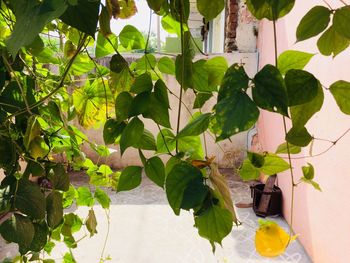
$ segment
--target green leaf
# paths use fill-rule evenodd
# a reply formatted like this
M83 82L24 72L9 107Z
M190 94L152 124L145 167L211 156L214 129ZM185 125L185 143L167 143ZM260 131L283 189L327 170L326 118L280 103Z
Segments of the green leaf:
M129 50L138 49L144 49L145 47L145 41L143 36L138 30L138 29L131 25L126 25L121 31L119 36L119 40L122 46L127 49Z
M76 260L75 260L73 255L71 251L66 253L65 254L63 258L63 263L76 263Z
M29 146L29 150L28 151L31 157L36 160L39 159L43 158L47 156L50 150L43 137L39 136L36 136L31 142Z
M220 85L227 70L228 70L228 66L227 61L224 57L218 56L207 60L207 61L204 66L205 69L208 75L208 84L210 89L216 91L218 86Z
M249 160L253 166L257 168L261 168L264 165L265 161L265 156L257 153L251 152L247 152L247 155Z
M41 251L45 246L47 243L48 235L49 233L48 228L45 222L43 223L35 223L33 224L35 232L33 239L29 248L30 251L41 252Z
M128 123L123 132L121 136L120 143L121 154L123 154L127 148L133 146L137 146L144 132L144 125L142 121L141 121L136 117L135 117Z
M350 113L350 82L342 81L344 80L339 80L331 85L330 87L330 91L335 99L338 106L342 112L349 115Z
M288 143L288 145L287 147L287 142L285 142L278 146L277 151L276 149L276 154L286 154L288 153L288 149L289 147L289 150L290 154L297 154L301 152L301 147Z
M168 95L168 89L166 85L163 80L159 79L155 84L154 89L155 98L161 103L163 104L163 106L169 109L170 109L170 105Z
M337 33L333 26L332 26L326 30L319 39L317 43L318 48L322 55L328 56L333 55L334 58L336 56L343 51L349 46L350 42L350 41L341 35Z
M123 191L128 191L133 189L137 187L141 184L142 176L142 167L136 166L129 166L124 169L121 174L119 180L118 184L117 189L118 192Z
M288 116L288 99L285 85L281 74L277 68L271 65L266 65L263 69L258 72L254 78L254 82L255 86L253 89L253 99L256 104L261 108L273 112L277 112L285 116Z
M327 28L330 21L330 17L332 12L327 8L323 6L316 6L307 12L298 25L296 33L297 41L302 41L315 36L319 34L325 30Z
M7 187L1 188L0 189L0 214L4 214L8 212L10 210L11 204L10 202L12 195L10 191L10 187L8 185Z
M198 109L202 108L207 101L214 96L213 95L212 93L197 93L195 101L193 107L193 109Z
M210 205L204 212L200 214L195 216L195 225L198 230L199 235L207 239L211 242L218 242L220 245L224 237L231 233L232 228L233 224L233 220L232 215L230 211L221 207L217 205Z
M122 92L117 96L115 104L116 119L120 122L125 120L128 118L131 107L131 106L133 99L133 98L129 92Z
M288 50L279 55L278 60L278 68L282 75L285 75L289 70L294 69L300 69L298 70L304 69L304 68L309 62L312 59L315 54L308 53L294 50Z
M97 58L101 58L109 55L115 52L115 48L116 50L118 47L118 41L117 37L113 34L112 34L109 36L108 37L110 41L110 42L100 33L98 33L97 38L96 46L95 51L95 57ZM113 56L117 56L119 55L115 55ZM111 59L111 61L110 64L112 61Z
M71 68L71 72L70 73L76 76L81 76L90 72L95 69L95 65L91 61L87 54L79 53L81 54L77 55L75 59ZM100 81L101 83L101 78Z
M2 236L6 241L11 242L17 243L19 246L19 251L22 255L27 252L32 242L34 237L35 231L34 227L30 219L19 214L15 214L10 218L5 221L5 222L0 225L0 232Z
M255 124L258 119L259 115L259 111L257 107L247 94L239 92L229 98L226 98L222 100L216 105L215 109L216 111L215 118L217 122L217 125L221 131L220 135L217 137L217 141L223 140L228 138L237 133L245 131L249 129Z
M138 94L145 92L151 91L153 87L152 79L149 73L144 73L136 78L135 81L131 87L131 92Z
M70 185L69 188L69 190L63 193L63 207L66 208L70 207L73 203L73 202L77 195L77 193L74 187L75 186Z
M193 60L195 55L195 51L193 41L191 37L191 33L189 31L185 31L183 36L184 46L184 50L183 54L177 56L176 59L175 64L176 70L175 75L178 82L185 90L188 88L192 88L193 82L193 81L192 77L194 72L192 59Z
M64 166L64 165L58 163L49 167L48 179L51 181L54 189L64 191L68 191L70 183L70 179L68 174Z
M290 12L294 6L295 2L295 0L247 0L246 3L250 11L256 18L260 20L264 18L266 18L269 20L276 20L284 16Z
M170 157L170 158L167 162L165 167L166 175L167 176L171 171L175 165L180 163L183 161L179 158L181 158L181 154L178 154L178 155Z
M12 142L10 138L6 137L0 135L0 168L2 168L6 171L11 171L16 165L18 158L16 151L16 145Z
M108 209L110 206L111 201L109 197L106 193L106 192L101 189L98 187L97 186L95 192L94 197L100 204L104 209Z
M149 110L150 106L151 93L149 92L143 92L134 97L130 106L129 115L129 117L137 116L146 112Z
M11 1L11 4L13 4L14 12L16 16L16 21L10 38L6 42L7 48L14 58L22 46L23 47L32 43L38 35L44 28L46 24L57 18L64 13L67 7L64 1L45 0L41 2L21 0L17 0L15 1Z
M103 5L102 4L101 12L99 16L99 26L100 30L99 31L99 36L100 34L105 37L109 37L112 33L110 26L110 23L111 17L108 11L108 8Z
M158 133L157 138L157 152L160 153L167 153L169 149L170 152L174 151L176 146L175 136L171 130L167 129L163 129Z
M128 69L129 66L127 61L119 54L116 54L112 56L110 63L110 70L116 73L121 73L123 70ZM128 74L130 73L128 72L127 72Z
M245 160L244 160L242 165L239 169L239 174L242 179L246 181L259 179L260 173L259 169L254 166L250 161L251 160L247 159Z
M164 187L165 177L165 168L163 162L159 157L155 156L146 161L145 168L145 172L148 178L154 182L154 183L163 188Z
M70 5L60 18L63 22L89 35L94 38L98 22L99 14L100 1L98 0L94 1L78 0L77 5Z
M182 55L178 55L176 58L175 64L176 72L175 71L176 78L178 82L185 90L189 88L192 88L194 71L193 64L191 57Z
M322 191L322 190L319 184L312 180L309 180L304 177L303 176L300 180L305 183L311 184L316 190L321 191Z
M305 127L302 128L298 127L294 127L287 133L286 138L286 139L288 142L297 146L303 147L307 146L311 142L313 138L309 133Z
M164 106L164 101L160 101L157 95L158 94L152 93L150 99L150 103L151 107L143 114L143 117L152 119L154 122L162 126L169 128L171 128L171 124L170 124L168 107Z
M86 225L86 227L90 234L90 237L97 233L96 227L97 229L97 221L94 210L92 209L90 209L88 213L88 215L85 223Z
M152 70L155 69L157 62L157 61L156 57L152 54L145 54L138 60L137 61L135 68L138 74L148 73L151 72L152 74Z
M158 64L158 68L160 71L161 72L165 74L175 75L175 64L174 60L168 57L163 57L159 59Z
M189 160L203 160L204 158L204 154L200 136L189 136L178 139L178 150L183 153L187 156Z
M30 44L26 46L26 48L32 55L37 56L44 50L45 45L41 37L39 35L35 37L34 41Z
M110 182L110 177L109 177L113 172L108 165L101 165L97 171L96 170L91 172L89 172L90 168L87 173L90 177L90 184L97 186L109 186Z
M61 232L64 236L68 236L73 234L72 233L78 232L81 228L82 224L83 224L81 219L79 216L72 213L70 213L64 215L64 223L62 227Z
M144 129L144 131L141 137L141 138L136 146L137 148L145 150L149 150L156 151L157 149L156 142L154 137L152 133L146 129Z
M46 202L47 220L48 226L54 229L55 228L60 224L63 218L63 217L62 194L56 191L52 191L48 196L47 195Z
M333 21L333 26L337 33L344 37L348 39L350 39L349 25L350 25L350 11L349 6L346 6L336 10L334 14Z
M302 128L314 114L320 110L323 104L324 97L323 90L321 84L319 84L317 96L311 101L307 103L300 105L294 106L290 108L292 123L293 123L293 127L298 128L296 127Z
M265 156L265 161L263 166L260 169L260 171L266 175L274 175L281 172L288 170L290 167L288 163L285 160L275 154L269 153Z
M212 20L216 17L221 13L225 6L225 1L223 0L215 0L217 1L209 0L197 0L197 8L200 14L203 15L207 22L208 21Z
M41 135L41 128L40 124L37 119L37 116L33 115L28 119L27 126L27 128L25 134L23 138L23 142L26 149L29 150L29 146L31 142L32 142L34 138Z
M175 34L178 36L182 35L181 34L181 27L179 21L177 21L170 15L172 14L167 14L167 15L162 17L161 23L164 30L169 33L171 34ZM183 27L184 31L186 31L188 30L188 26L184 23L183 22Z
M229 67L224 76L221 84L218 96L218 102L226 98L230 98L235 97L237 93L247 90L249 81L249 78L245 71L243 67L238 64L234 64L230 67Z
M34 183L24 179L21 179L18 181L16 197L14 203L14 207L23 213L35 219L43 219L45 216L46 204L44 195L41 191L39 186Z
M182 161L182 162L175 164L168 175L166 179L166 192L168 201L173 210L176 215L180 215L180 210L184 195L184 193L189 184L193 181L202 179L202 175L199 169L186 162Z
M306 71L300 70L290 69L286 74L285 78L285 82L287 90L289 106L293 106L303 104L311 101L317 96L319 83L317 79L310 73Z
M186 188L184 192L182 202L181 204L181 208L185 210L196 209L202 205L209 193L209 187L203 183L203 179L198 179L191 181Z
M188 136L194 136L199 135L206 131L209 125L210 117L211 117L211 113L207 113L205 114L201 114L192 120L178 133L176 137L177 139L182 138Z
M153 10L156 12L158 12L161 8L164 2L164 0L147 0L148 6Z
M50 255L52 251L55 246L55 243L51 241L49 241L49 243L48 241L44 247L44 251L48 253ZM45 259L44 258L43 263L55 263L55 261L51 259Z
M214 91L210 89L209 90L208 81L209 81L208 77L208 73L205 68L206 61L202 59L193 63L193 68L192 83L193 87L196 91L203 92L207 92ZM216 90L216 86L214 90L215 91Z
M302 169L304 177L308 180L313 180L314 178L314 168L312 164L308 163L308 165L307 166L303 166Z
M0 95L0 103L2 103L2 108L6 111L10 113L14 113L18 111L18 110L25 109L26 105L23 99L22 93L20 88L17 83L18 82L12 81L5 87L5 88ZM36 101L33 93L34 93L34 88L35 88L33 80L28 77L26 81L27 83L25 92L26 96L26 99L29 105L33 105ZM22 85L24 84L23 82Z
M117 120L113 119L108 119L105 124L104 126L103 133L103 138L106 145L115 143L118 138L119 138L123 131L126 126L125 122L118 122Z
M90 145L91 148L101 157L108 157L110 154L109 148L104 145Z
M78 206L86 206L90 207L93 206L94 202L94 199L91 192L89 188L85 186L84 186L77 188L77 193L78 195L76 200Z

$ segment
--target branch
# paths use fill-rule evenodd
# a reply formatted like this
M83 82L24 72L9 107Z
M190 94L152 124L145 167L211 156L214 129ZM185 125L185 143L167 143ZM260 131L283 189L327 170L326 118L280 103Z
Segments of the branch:
M29 109L30 110L37 107L41 105L48 99L54 95L60 88L64 86L64 82L68 74L70 69L74 62L74 61L83 47L84 43L87 38L87 35L84 35L75 53L71 59L68 63L62 76L61 80L56 88L47 95L37 102L33 104L28 107ZM25 109L23 109L19 111L14 113L6 118L6 120L10 119L13 117L17 116L26 112L27 110Z

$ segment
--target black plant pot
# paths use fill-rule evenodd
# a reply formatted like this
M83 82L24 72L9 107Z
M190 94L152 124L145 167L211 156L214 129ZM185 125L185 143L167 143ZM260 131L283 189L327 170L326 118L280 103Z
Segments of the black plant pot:
M276 186L275 185L272 192L263 192L265 184L256 184L258 185L251 186L251 195L253 199L253 209L256 215L260 217L273 216L277 216L281 215L282 211L282 192L280 188ZM270 195L271 197L268 208L267 212L264 212L258 211L259 204L261 199L262 195Z

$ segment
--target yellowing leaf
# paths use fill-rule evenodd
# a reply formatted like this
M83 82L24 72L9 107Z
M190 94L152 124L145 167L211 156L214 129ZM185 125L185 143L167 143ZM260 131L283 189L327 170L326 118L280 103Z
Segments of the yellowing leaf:
M90 237L97 233L96 226L97 228L97 222L95 214L93 209L90 209L88 215L88 216L85 223L87 228L90 233Z
M46 143L44 139L40 136L36 136L30 143L29 146L29 152L30 154L34 159L43 158L50 152L49 147Z
M137 8L134 0L122 0L124 1L119 1L119 5L120 9L119 18L123 19L127 19L131 17L136 14L137 10Z
M78 115L79 123L85 128L90 128L95 125L99 121L104 121L106 118L106 108L108 112L112 109L113 101L107 82L103 80L104 82L104 86L101 79L95 80L91 85L88 81L84 87L76 89L73 93L73 102ZM106 96L107 94L107 107L106 104ZM106 94L105 92L104 88L106 89Z
M223 204L226 209L230 211L232 215L233 220L237 225L237 219L233 204L233 203L228 185L226 180L224 176L219 172L218 166L215 162L210 164L211 172L209 178L210 182L214 185L214 187L220 194L223 200Z
M255 242L255 246L257 251L261 256L268 257L275 257L283 254L285 250L289 243L297 238L297 236L291 236L275 222L263 220L259 220L260 228L256 231Z
M116 20L117 19L120 13L120 9L119 2L118 0L107 0L106 3L106 4L108 11L112 17L113 16Z

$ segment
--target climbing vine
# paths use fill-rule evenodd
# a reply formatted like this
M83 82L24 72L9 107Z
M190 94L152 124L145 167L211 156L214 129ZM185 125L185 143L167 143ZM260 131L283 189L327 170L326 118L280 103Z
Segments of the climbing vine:
M239 222L236 216L228 187L215 162L202 147L201 136L212 136L219 142L253 127L259 118L260 108L279 114L283 117L286 139L274 153L248 153L238 173L245 180L258 179L261 173L270 176L290 169L294 189L301 182L309 183L320 191L320 187L314 180L314 169L311 163L302 168L303 176L300 182L294 182L292 156L317 140L304 128L311 117L322 108L325 89L331 92L343 114L350 114L349 98L350 83L340 79L327 89L312 73L302 70L314 55L297 51L286 51L278 57L276 44L276 65L265 65L252 79L246 74L243 64L228 65L224 57L195 60L197 48L187 24L190 12L189 0L147 0L150 9L161 17L164 30L178 35L181 41L181 53L174 56L155 56L149 46L149 32L147 38L134 26L126 25L117 36L110 28L110 19L127 19L137 14L135 0L106 0L104 4L98 0L1 0L0 12L0 165L6 176L0 186L0 233L5 240L19 244L20 261L55 262L41 255L43 249L49 256L56 242L63 241L70 251L64 256L64 262L75 262L72 251L78 245L74 233L85 227L92 237L98 227L93 207L96 201L108 212L111 200L104 189L111 188L118 192L132 190L141 184L143 172L155 184L164 189L171 207L177 216L184 209L192 212L199 235L209 240L214 250ZM317 44L321 54L336 56L349 46L350 8L346 4L340 9L321 6L314 7L302 19L297 29L297 40L302 41L322 33ZM108 145L119 145L121 156L130 148L137 148L142 166L130 166L115 172L107 165L92 162L80 149L85 143L103 159L111 155ZM290 12L296 1L247 0L248 8L257 19L268 19L274 22ZM197 8L208 22L221 13L225 5L223 0L197 0ZM70 182L68 168L85 171L90 180L90 186L74 187ZM196 98L192 108L197 110L189 123L181 123L181 113L191 111L183 102L184 92L194 92ZM104 145L97 145L84 134L84 129L103 126ZM89 207L88 217L84 219L73 213L64 214L64 209L74 205ZM169 117L169 95L178 99L177 122L172 124ZM167 85L164 75L173 75L180 84L176 94ZM124 51L144 53L136 62L128 63ZM218 100L211 111L203 112L202 107L214 95ZM158 133L154 134L146 128L145 119L151 120L158 128ZM104 66L100 59L111 55L109 67ZM331 143L331 148L348 133L348 131ZM288 131L285 125L289 118L293 127ZM106 257L102 250L101 261ZM63 161L58 161L58 156L63 156Z

